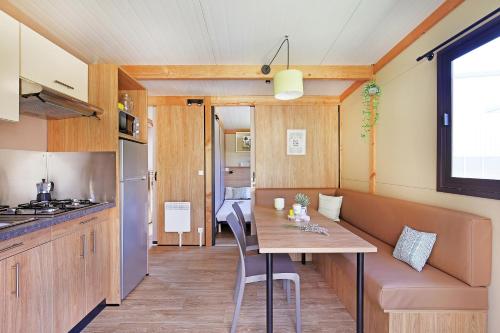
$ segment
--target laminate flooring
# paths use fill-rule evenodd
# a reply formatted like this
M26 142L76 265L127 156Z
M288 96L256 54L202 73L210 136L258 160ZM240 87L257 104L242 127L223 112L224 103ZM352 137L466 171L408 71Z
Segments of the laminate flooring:
M126 333L131 332L156 332L177 333L198 332L202 333L229 332L234 309L233 290L238 256L237 247L160 247L153 247L150 252L150 273L134 291L123 301L122 305L107 307L88 325L84 332L91 333L114 332ZM310 263L304 266L297 262L295 264L301 278L303 332L330 332L339 333L355 331L355 323L338 298ZM247 285L244 296L237 332L265 332L266 312L265 300L266 294L265 281ZM274 332L295 332L294 294L289 305L280 282L274 282Z

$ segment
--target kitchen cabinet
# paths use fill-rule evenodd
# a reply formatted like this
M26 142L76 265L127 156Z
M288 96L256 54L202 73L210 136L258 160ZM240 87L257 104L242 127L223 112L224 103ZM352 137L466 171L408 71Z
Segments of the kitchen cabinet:
M109 266L108 262L109 254L107 243L108 235L108 225L103 221L97 220L96 222L88 226L86 233L89 242L88 247L89 249L86 255L86 271L85 275L86 303L86 309L87 313L96 307L106 296L108 287L109 273L108 274Z
M22 24L20 27L20 76L24 78L43 85L83 101L88 102L88 65L34 31Z
M0 52L1 56L0 67L0 120L19 121L19 63L20 61L19 46L20 23L0 10Z
M53 292L54 296L53 315L54 332L67 332L73 327L86 315L85 282L85 256L87 239L84 230L63 236L53 241L52 244L54 273L53 274Z
M53 231L53 235L61 236L52 242L54 267L53 283L54 287L54 332L67 332L73 327L101 302L105 299L108 289L108 256L109 250L106 242L108 238L108 217L107 213L103 212L93 216L69 222Z
M46 243L15 255L0 261L0 295L3 303L0 311L0 315L3 316L0 324L1 331L10 333L33 332L48 333L52 331L52 259L51 251L52 249L50 243Z

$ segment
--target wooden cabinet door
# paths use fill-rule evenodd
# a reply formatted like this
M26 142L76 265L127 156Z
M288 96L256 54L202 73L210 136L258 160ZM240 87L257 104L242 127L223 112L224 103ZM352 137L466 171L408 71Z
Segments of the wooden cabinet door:
M19 121L19 22L0 10L0 52L1 56L0 67L0 119L15 121Z
M20 65L21 77L25 78L86 102L88 101L88 65L50 41L22 24L20 31L21 37L21 57Z
M27 333L31 332L42 333L48 333L52 331L52 263L51 244L47 243L5 259L1 269L3 282L0 282L5 291L4 324L4 331L11 333Z
M168 105L159 105L156 112L157 119L155 132L156 140L156 162L158 175L157 188L158 245L177 245L179 240L177 232L166 233L164 225L164 202L176 201L191 202L191 218L190 233L183 233L183 245L198 245L199 240L198 228L204 227L205 210L204 159L204 106Z
M88 252L86 258L86 277L85 281L86 289L86 309L87 313L94 309L96 305L105 299L107 294L109 277L108 276L109 265L108 263L109 253L107 243L108 236L107 227L107 221L102 221L89 226L87 232L86 231L88 242Z
M54 300L53 313L54 333L67 332L77 324L86 314L85 268L85 257L88 253L87 236L82 228L82 231L73 233L57 239L52 242L54 275L53 276L53 288Z

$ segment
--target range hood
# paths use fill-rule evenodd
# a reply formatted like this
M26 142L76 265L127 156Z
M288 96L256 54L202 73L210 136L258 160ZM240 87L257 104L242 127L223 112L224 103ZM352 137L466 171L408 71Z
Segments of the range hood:
M80 117L97 117L103 113L102 109L96 106L84 102L55 90L41 85L25 79L21 77L20 82L20 113L29 115L45 119L62 119Z

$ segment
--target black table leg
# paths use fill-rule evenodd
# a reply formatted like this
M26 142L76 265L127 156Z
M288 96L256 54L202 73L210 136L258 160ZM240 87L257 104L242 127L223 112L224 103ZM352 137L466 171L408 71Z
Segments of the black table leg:
M306 254L304 253L301 254L302 265L306 265Z
M273 333L273 253L266 253L266 281L267 285L266 294L266 314L267 322L266 320L267 329L267 333Z
M357 290L356 313L356 333L363 333L364 329L363 330L364 308L364 253L357 253Z

